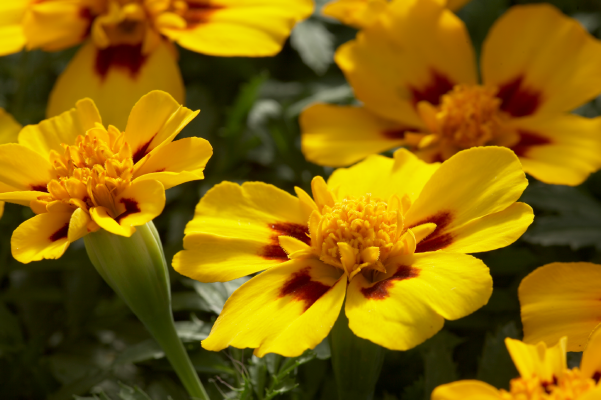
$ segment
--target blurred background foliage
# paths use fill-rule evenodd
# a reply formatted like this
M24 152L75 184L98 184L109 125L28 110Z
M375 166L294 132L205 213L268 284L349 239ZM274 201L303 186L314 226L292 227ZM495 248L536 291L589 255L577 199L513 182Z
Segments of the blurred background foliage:
M82 243L75 243L61 259L22 265L10 257L10 233L32 213L26 208L8 204L0 225L0 398L5 399L124 399L186 399L186 395L162 353L124 303L120 301L90 265ZM352 91L332 59L336 47L354 37L356 31L317 14L296 27L285 49L276 57L256 59L207 57L180 49L180 63L187 90L187 107L203 111L179 136L199 136L210 140L215 152L206 170L206 180L184 184L168 191L167 208L155 222L163 240L168 261L182 247L183 231L201 195L221 180L268 182L290 191L296 185L308 190L313 175L327 176L332 170L307 163L301 154L297 116L305 106L315 101L353 103ZM505 337L522 338L517 288L522 278L537 267L552 261L601 261L601 173L595 174L578 188L545 185L533 180L522 199L535 207L536 221L520 241L507 248L481 255L492 272L495 290L487 306L464 319L447 322L444 329L432 339L408 352L388 352L377 389L377 399L427 400L435 386L461 378L478 378L499 387L507 387L509 380L517 375L503 343ZM174 311L179 332L212 399L335 399L336 391L326 342L298 358L288 359L272 354L258 360L251 352L232 349L219 353L206 352L199 346L228 297L244 280L209 285L193 281L171 271ZM0 103L23 124L36 123L43 119L46 102L53 83L76 50L55 53L27 52L0 58ZM457 14L465 21L478 52L491 24L510 6L526 1L474 0ZM578 20L595 36L601 33L601 3L597 0L555 0L551 3ZM601 112L601 97L576 111L591 118ZM570 363L577 364L579 355L570 353ZM317 10L326 1L319 0Z

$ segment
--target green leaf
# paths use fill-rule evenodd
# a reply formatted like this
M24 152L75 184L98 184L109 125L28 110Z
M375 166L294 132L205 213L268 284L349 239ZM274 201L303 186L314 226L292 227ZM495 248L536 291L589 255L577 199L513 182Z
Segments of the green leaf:
M188 281L203 300L207 303L209 310L216 314L220 314L226 301L235 290L249 279L248 277L244 277L228 282L205 283L197 281Z
M503 388L508 389L510 380L518 376L518 373L511 359L504 342L506 337L517 339L519 335L515 322L510 322L498 329L494 335L488 333L486 337L481 358L479 364L477 379L488 383L498 388Z
M462 341L454 335L445 331L441 331L436 335L423 344L422 355L424 362L424 375L425 399L429 400L431 393L437 386L455 381L458 379L457 369L452 356L454 348Z
M8 352L16 352L22 349L24 343L22 333L17 319L4 304L0 302L0 356Z
M133 388L121 383L119 384L121 388L119 394L120 400L153 400L139 388L137 386Z

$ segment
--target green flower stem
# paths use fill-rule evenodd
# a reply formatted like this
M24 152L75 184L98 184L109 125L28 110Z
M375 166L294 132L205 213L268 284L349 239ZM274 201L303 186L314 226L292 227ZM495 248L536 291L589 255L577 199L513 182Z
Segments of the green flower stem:
M348 325L348 319L345 314L344 306L329 336L332 364L336 380L340 400L372 400L375 388L383 363L386 349L370 341L357 337L350 329Z
M145 326L162 348L190 396L195 399L208 400L209 398L200 380L176 331L171 308L171 297L167 266L160 239L153 223L149 222L145 225L137 227L137 231L129 238L115 235L101 229L84 237L85 246L90 260L102 277L130 308Z

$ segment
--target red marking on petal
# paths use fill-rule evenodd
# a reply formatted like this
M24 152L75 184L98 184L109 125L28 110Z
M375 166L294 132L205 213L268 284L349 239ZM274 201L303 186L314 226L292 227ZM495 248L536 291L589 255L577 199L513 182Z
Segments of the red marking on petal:
M394 140L403 139L404 139L405 133L408 132L414 132L419 131L417 128L405 127L401 128L397 128L388 130L382 132L382 135L388 139Z
M92 24L94 19L94 17L92 14L91 9L86 7L82 7L79 11L79 17L87 21L87 26L83 34L82 35L82 40L86 38L90 35L91 31Z
M440 104L441 96L452 90L455 84L445 75L433 69L430 71L431 77L430 82L426 85L422 87L409 86L409 90L411 91L413 104L416 105L421 101L426 101L436 106Z
M448 211L440 211L439 213L411 226L410 228L418 226L427 223L436 223L436 228L432 233L417 244L415 253L429 252L439 250L445 248L453 242L453 235L449 233L444 233L444 229L452 222L453 218L452 214Z
M279 223L268 224L268 227L274 231L274 233L271 237L271 243L263 247L260 252L260 256L270 260L280 259L282 261L287 261L288 257L286 253L279 244L279 236L289 236L299 240L308 245L311 245L308 226L294 223L281 222Z
M527 157L527 154L531 147L549 144L552 143L550 139L533 132L521 130L518 130L518 134L520 135L520 139L518 143L511 148L515 153L519 157Z
M188 9L183 16L187 23L187 29L192 29L198 25L209 21L212 14L217 11L226 7L222 5L211 4L211 0L188 0Z
M162 168L154 171L155 173L162 172L166 171L166 168Z
M597 384L601 378L601 372L599 371L597 371L593 374L592 378Z
M371 286L366 288L362 288L361 291L366 298L376 300L382 300L389 297L389 289L393 284L394 281L399 281L414 278L419 276L419 269L411 266L400 265L395 273L390 277L375 283Z
M137 213L141 211L141 210L138 203L135 199L123 198L119 201L125 206L125 211L115 218L116 222L120 224L121 220L135 213Z
M42 184L38 185L30 185L31 189L31 190L36 191L42 192L49 193L47 187L47 185L43 185Z
M135 79L143 66L147 59L146 55L142 54L142 44L133 45L125 44L121 44L101 49L97 49L97 53L95 63L95 69L97 74L103 79L105 78L111 68L122 69L128 71L132 79Z
M135 164L139 161L147 154L148 150L148 148L156 135L156 132L146 143L142 145L134 152L132 157L133 161L134 165Z
M51 235L49 238L50 241L53 242L57 241L61 239L66 238L68 237L69 223L66 223L65 225Z
M304 311L308 310L314 303L330 289L330 287L320 282L312 280L309 272L312 267L307 267L293 274L284 284L280 291L279 298L292 295L296 301L304 301L305 305Z
M521 117L533 114L539 106L541 102L541 93L523 86L523 76L518 76L518 77L509 82L499 86L497 97L502 100L501 109L506 112L515 117Z

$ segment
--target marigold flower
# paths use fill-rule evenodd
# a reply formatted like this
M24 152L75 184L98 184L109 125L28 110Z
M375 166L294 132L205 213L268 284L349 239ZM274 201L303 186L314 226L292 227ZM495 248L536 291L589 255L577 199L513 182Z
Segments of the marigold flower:
M483 45L481 61L482 82L478 83L478 75L468 33L462 21L436 0L392 1L376 22L360 31L356 39L342 45L337 51L335 58L363 106L312 105L301 114L303 152L310 161L323 165L344 166L357 161L372 153L378 153L398 146L406 146L428 162L446 160L458 151L475 146L492 145L505 146L517 153L526 172L547 183L577 185L601 166L601 118L590 119L566 113L601 93L601 42L589 35L576 20L567 17L550 4L534 4L511 7L492 27Z
M272 352L291 357L317 345L328 335L344 303L350 329L358 336L390 349L403 350L416 346L441 329L445 319L459 319L486 304L492 292L492 278L483 262L464 253L482 252L506 246L516 240L533 220L532 208L516 201L527 185L527 181L516 156L509 149L490 147L466 150L442 164L427 164L403 148L392 158L373 156L350 168L336 170L326 183L320 176L312 180L312 197L298 187L295 197L271 185L259 182L236 183L224 182L209 190L197 206L194 219L186 226L183 250L174 257L173 266L179 273L204 282L227 281L265 270L240 287L226 303L209 336L202 344L206 349L218 351L229 346L255 348L257 357Z
M192 137L172 142L175 137L198 113L180 105L166 92L154 91L141 98L132 109L125 131L121 132L113 126L104 127L99 112L91 99L80 100L74 109L35 125L26 126L18 133L18 143L0 145L0 184L12 188L0 194L0 200L29 206L37 215L22 224L14 231L11 242L13 256L19 261L25 263L46 258L59 258L71 243L84 236L101 228L114 234L130 237L138 226L146 224L162 212L165 202L165 190L182 183L203 178L203 170L212 153L211 145L204 139Z
M582 357L580 368L568 369L566 361L566 348L569 341L566 337L562 337L551 349L543 342L533 345L509 338L505 339L506 346L520 374L519 378L511 379L509 392L503 389L499 390L488 384L475 380L465 380L439 386L432 393L431 400L588 400L596 400L601 398L601 386L599 382L601 375L601 328L591 334L590 342Z
M344 24L358 28L363 28L372 24L382 12L385 12L387 7L392 0L335 0L326 4L322 9L322 14L339 20ZM471 0L442 0L448 8L454 11L458 10Z
M84 43L59 79L51 94L47 112L49 118L69 109L78 100L85 97L94 98L106 122L123 129L127 119L127 112L141 96L154 89L167 91L181 104L184 100L184 88L177 61L177 52L171 41L193 51L214 56L270 56L278 53L294 25L311 14L313 7L312 0L55 0L51 1L20 0L0 2L0 55L18 52L23 48L55 51Z
M4 109L0 108L0 144L11 143L17 142L17 136L22 126L10 115ZM0 182L0 193L14 190L14 188ZM0 200L0 218L2 217L4 210L4 202Z
M598 305L601 298L601 265L584 262L576 263L552 263L538 268L522 280L518 292L520 300L525 342L530 343L544 342L548 345L557 342L563 335L568 337L568 351L581 351L585 348L591 332L598 326L601 320L601 310Z

